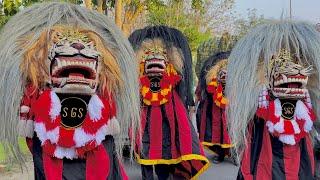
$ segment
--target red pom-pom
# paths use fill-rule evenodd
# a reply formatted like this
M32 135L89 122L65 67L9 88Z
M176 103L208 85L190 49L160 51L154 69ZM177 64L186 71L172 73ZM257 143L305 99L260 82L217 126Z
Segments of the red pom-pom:
M67 148L72 147L76 144L75 143L73 139L74 133L74 129L65 129L64 127L60 127L59 138L58 142L57 144L62 147L66 147Z

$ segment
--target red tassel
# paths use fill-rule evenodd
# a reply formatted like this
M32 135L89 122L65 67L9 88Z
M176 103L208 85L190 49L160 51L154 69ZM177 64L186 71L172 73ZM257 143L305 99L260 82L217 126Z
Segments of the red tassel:
M75 143L73 139L74 133L74 129L71 129L69 130L62 127L60 127L59 137L58 144L59 146L69 148L75 146Z
M284 133L282 134L293 135L294 133L294 129L292 124L290 120L284 120Z

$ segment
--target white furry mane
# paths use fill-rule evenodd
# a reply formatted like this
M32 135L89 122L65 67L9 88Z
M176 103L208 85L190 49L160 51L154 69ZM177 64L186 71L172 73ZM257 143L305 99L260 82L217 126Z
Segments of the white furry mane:
M26 49L19 47L19 41L27 36L31 39L26 46L34 44L42 32L56 25L68 25L80 27L97 33L101 38L104 44L107 48L112 50L116 60L119 65L121 78L125 81L122 88L116 92L112 92L117 105L117 119L119 119L121 130L118 140L116 144L118 152L121 151L128 130L131 126L134 134L140 123L140 108L138 74L137 70L138 66L135 59L135 55L131 46L127 39L122 34L119 28L111 21L106 16L95 11L91 11L81 6L67 3L57 2L36 4L23 10L11 18L1 31L0 36L0 107L0 141L7 145L5 149L9 150L12 155L18 159L18 161L23 162L23 158L18 146L18 138L17 126L19 118L20 101L26 84L25 77L22 77L19 66L22 61Z
M270 22L259 26L255 28L239 41L232 51L227 68L228 72L226 91L229 104L227 112L230 134L236 151L240 158L247 143L247 134L248 126L252 121L258 106L259 93L262 91L263 87L269 85L259 75L259 71L265 75L268 74L267 70L267 65L272 56L278 52L283 48L289 49L293 53L300 57L299 61L304 64L308 65L312 65L315 70L313 74L309 77L309 81L307 87L309 91L314 110L318 118L320 111L318 104L320 95L319 85L320 69L320 34L313 25L301 22L284 21Z

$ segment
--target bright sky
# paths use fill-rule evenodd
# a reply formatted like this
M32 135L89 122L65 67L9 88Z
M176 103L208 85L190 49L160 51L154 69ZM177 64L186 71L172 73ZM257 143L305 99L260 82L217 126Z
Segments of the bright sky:
M285 17L289 17L289 0L235 0L236 4L236 10L240 13L246 15L247 8L248 9L257 9L257 14L260 15L264 15L265 18L270 18L279 19L283 13ZM320 22L320 0L291 0L292 1L292 13L294 18L300 20L310 21L311 22L316 23Z

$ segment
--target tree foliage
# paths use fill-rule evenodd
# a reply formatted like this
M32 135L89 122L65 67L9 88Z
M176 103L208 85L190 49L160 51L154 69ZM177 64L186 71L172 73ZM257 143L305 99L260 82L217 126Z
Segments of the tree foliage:
M204 9L202 1L198 1L194 0L188 3L188 1L170 0L166 1L160 0L150 0L147 7L148 12L147 13L147 24L154 25L165 25L176 28L183 32L187 38L190 44L192 51L196 50L199 43L211 37L211 33L210 29L206 28L202 20L204 15L203 10Z
M247 33L250 29L266 21L266 19L262 16L264 15L257 15L257 13L256 9L247 9L247 18L241 18L236 21L236 25L237 25L236 29L236 33L237 33L239 37L241 37Z
M234 5L234 0L61 0L77 4L83 4L90 9L95 9L102 13L108 14L108 10L116 16L118 21L117 25L128 35L137 27L137 23L141 23L138 27L142 27L148 25L165 25L176 28L183 32L187 38L193 53L203 48L202 53L206 58L206 48L214 49L221 45L214 43L221 43L226 47L230 40L221 41L216 37L223 32L227 31L232 32L241 36L245 34L248 30L263 21L263 16L258 16L255 10L248 10L247 18L235 18L233 9ZM0 27L7 22L10 17L18 12L21 8L26 7L38 2L49 1L47 0L3 0L0 4ZM208 46L203 46L207 43L202 44L202 48L198 48L201 43L207 41ZM120 6L117 11L116 5L120 2ZM199 66L197 62L197 67Z
M20 7L22 2L19 0L4 0L3 3L3 11L6 16L11 16L15 14L19 11L19 7Z
M19 12L20 9L30 6L33 4L47 1L51 1L49 0L4 0L1 2L0 0L0 29L10 18L10 17L14 15ZM68 2L76 4L80 4L84 1L80 0L59 0L61 1Z
M217 36L201 43L197 50L197 59L195 67L195 72L197 76L198 77L199 77L202 65L209 57L219 52L222 52L231 51L238 39L238 36L231 35L230 33L226 32L224 33L223 33L221 37L217 37Z

